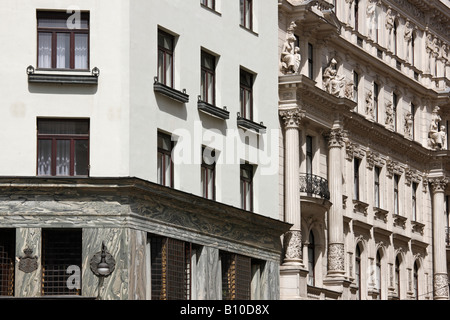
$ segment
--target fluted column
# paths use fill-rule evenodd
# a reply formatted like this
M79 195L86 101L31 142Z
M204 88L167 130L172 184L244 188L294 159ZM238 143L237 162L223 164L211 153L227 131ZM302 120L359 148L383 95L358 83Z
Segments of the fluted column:
M442 177L430 178L432 188L433 202L433 250L434 264L433 262L434 272L433 282L434 288L434 299L439 300L449 300L449 292L447 268L445 236L445 208L444 206L445 196L444 192L449 179Z
M301 210L299 190L300 190L299 179L299 167L300 163L299 144L299 125L301 120L304 116L304 112L297 107L284 110L280 110L279 114L283 121L285 133L285 173L284 177L285 187L285 221L289 223L293 224L290 230L284 236L284 246L285 250L284 257L284 264L294 264L303 265L302 258L301 214Z
M344 131L340 128L332 129L326 136L328 141L329 153L328 165L329 169L328 179L330 194L330 199L332 205L329 211L329 220L328 259L328 277L339 277L343 276L345 272L344 261L344 246L343 223L343 210L342 187L341 153L341 149L344 145Z

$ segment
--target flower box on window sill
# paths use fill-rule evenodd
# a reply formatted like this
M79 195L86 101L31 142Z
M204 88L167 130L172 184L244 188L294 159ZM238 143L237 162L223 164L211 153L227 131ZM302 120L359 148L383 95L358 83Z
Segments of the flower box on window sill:
M201 100L199 96L198 104L197 102L198 108L198 110L208 114L219 118L225 120L229 119L229 111L227 111L225 106L223 109L222 109L214 105L213 105Z
M237 114L237 125L240 127L247 129L253 130L257 132L258 133L263 133L266 131L266 127L264 126L262 122L259 124L251 120L241 117L239 111Z
M93 85L97 85L100 72L98 68L96 67L92 69L91 74L73 74L61 73L57 70L59 72L41 73L35 73L35 70L33 66L27 67L28 83L54 84L70 84Z
M177 90L161 83L159 82L157 77L155 77L154 80L154 91L170 98L181 103L185 103L189 102L189 95L187 94L186 93L185 89L182 91Z

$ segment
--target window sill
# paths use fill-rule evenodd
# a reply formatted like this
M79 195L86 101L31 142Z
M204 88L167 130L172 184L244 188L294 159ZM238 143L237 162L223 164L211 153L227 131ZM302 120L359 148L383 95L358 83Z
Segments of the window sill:
M227 111L225 107L222 109L216 106L203 101L199 99L197 104L198 106L198 110L199 110L212 116L225 120L229 119L229 111Z
M222 14L214 9L202 4L200 4L202 8L204 8L206 10L211 12L212 13L217 14L215 15L222 16L220 15Z
M399 228L405 229L406 225L407 218L403 216L397 214L393 214L394 226L401 227Z
M99 69L95 67L92 71L90 75L86 74L69 74L56 72L48 71L51 73L35 73L34 67L30 66L27 68L28 82L30 83L53 84L63 84L98 85Z
M246 31L252 34L253 35L258 37L260 35L254 31L253 30L246 27L240 24L240 27Z
M156 92L166 96L172 99L181 103L185 103L189 102L189 95L187 95L184 89L183 92L180 91L165 85L159 82L157 78L155 76L154 83L154 92Z
M237 118L237 125L245 129L248 129L256 131L258 133L264 133L266 132L266 128L263 124L262 122L259 124L251 120L244 118L243 119L240 115L240 113L238 113Z

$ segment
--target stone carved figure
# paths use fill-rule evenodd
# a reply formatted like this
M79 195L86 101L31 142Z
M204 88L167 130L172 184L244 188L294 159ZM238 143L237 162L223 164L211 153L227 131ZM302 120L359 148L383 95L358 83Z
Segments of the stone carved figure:
M299 48L295 46L297 40L294 34L294 30L296 26L295 22L292 22L287 30L286 38L281 51L281 71L285 74L289 73L293 74L298 72L300 63L300 57Z
M368 91L366 95L366 115L368 115L372 120L374 117L374 108L373 104L372 91Z
M328 66L324 71L323 76L323 88L329 93L335 96L339 97L341 94L341 90L343 87L345 83L344 81L344 77L337 74L337 61L333 58L330 62Z
M385 26L388 31L388 38L387 49L390 50L391 48L392 37L392 33L394 26L394 21L395 17L394 14L390 8L387 10L386 17Z
M352 8L352 7L354 0L345 0L345 2L346 2L348 6L347 9L348 7L347 16L347 24L351 24Z
M377 27L377 16L376 12L377 4L377 0L369 0L366 11L367 18L368 34L369 39L372 39L375 33L375 31Z
M389 129L393 129L394 127L394 112L392 102L387 102L385 106L386 113L385 124L388 128Z
M441 119L440 115L438 114L440 109L437 105L432 112L432 117L429 129L429 140L431 148L436 150L443 149L445 148L444 144L446 139L446 135L445 126L440 126L439 128L439 123Z
M427 62L427 72L431 72L431 62L433 57L434 49L434 44L433 37L429 32L426 37L426 43L425 41L426 50L428 57Z
M409 20L405 23L404 39L406 43L406 60L409 61L411 46L411 42L413 34L413 29Z
M405 136L411 138L412 136L412 132L413 120L411 112L407 112L405 116L404 131Z

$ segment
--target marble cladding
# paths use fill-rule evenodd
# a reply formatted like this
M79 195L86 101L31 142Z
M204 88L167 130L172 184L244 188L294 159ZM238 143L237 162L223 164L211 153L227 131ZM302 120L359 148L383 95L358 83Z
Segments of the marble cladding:
M255 223L251 224L225 213L219 216L200 210L196 211L183 210L183 204L169 203L157 197L138 197L109 193L74 193L38 194L26 192L16 192L8 194L3 192L0 198L0 228L16 228L16 257L24 256L23 250L27 247L33 248L33 256L38 256L38 269L28 274L18 270L16 262L15 297L33 297L41 295L41 232L43 228L82 228L82 295L88 297L97 297L108 300L137 300L149 298L149 249L147 241L148 234L156 234L174 238L200 245L196 257L197 261L193 275L197 274L193 285L194 299L221 299L219 250L225 250L267 261L260 275L261 282L258 288L258 296L262 299L279 299L279 278L280 234L274 236L274 231L265 229ZM101 282L90 270L89 262L93 255L101 250L102 241L116 260L115 271Z

